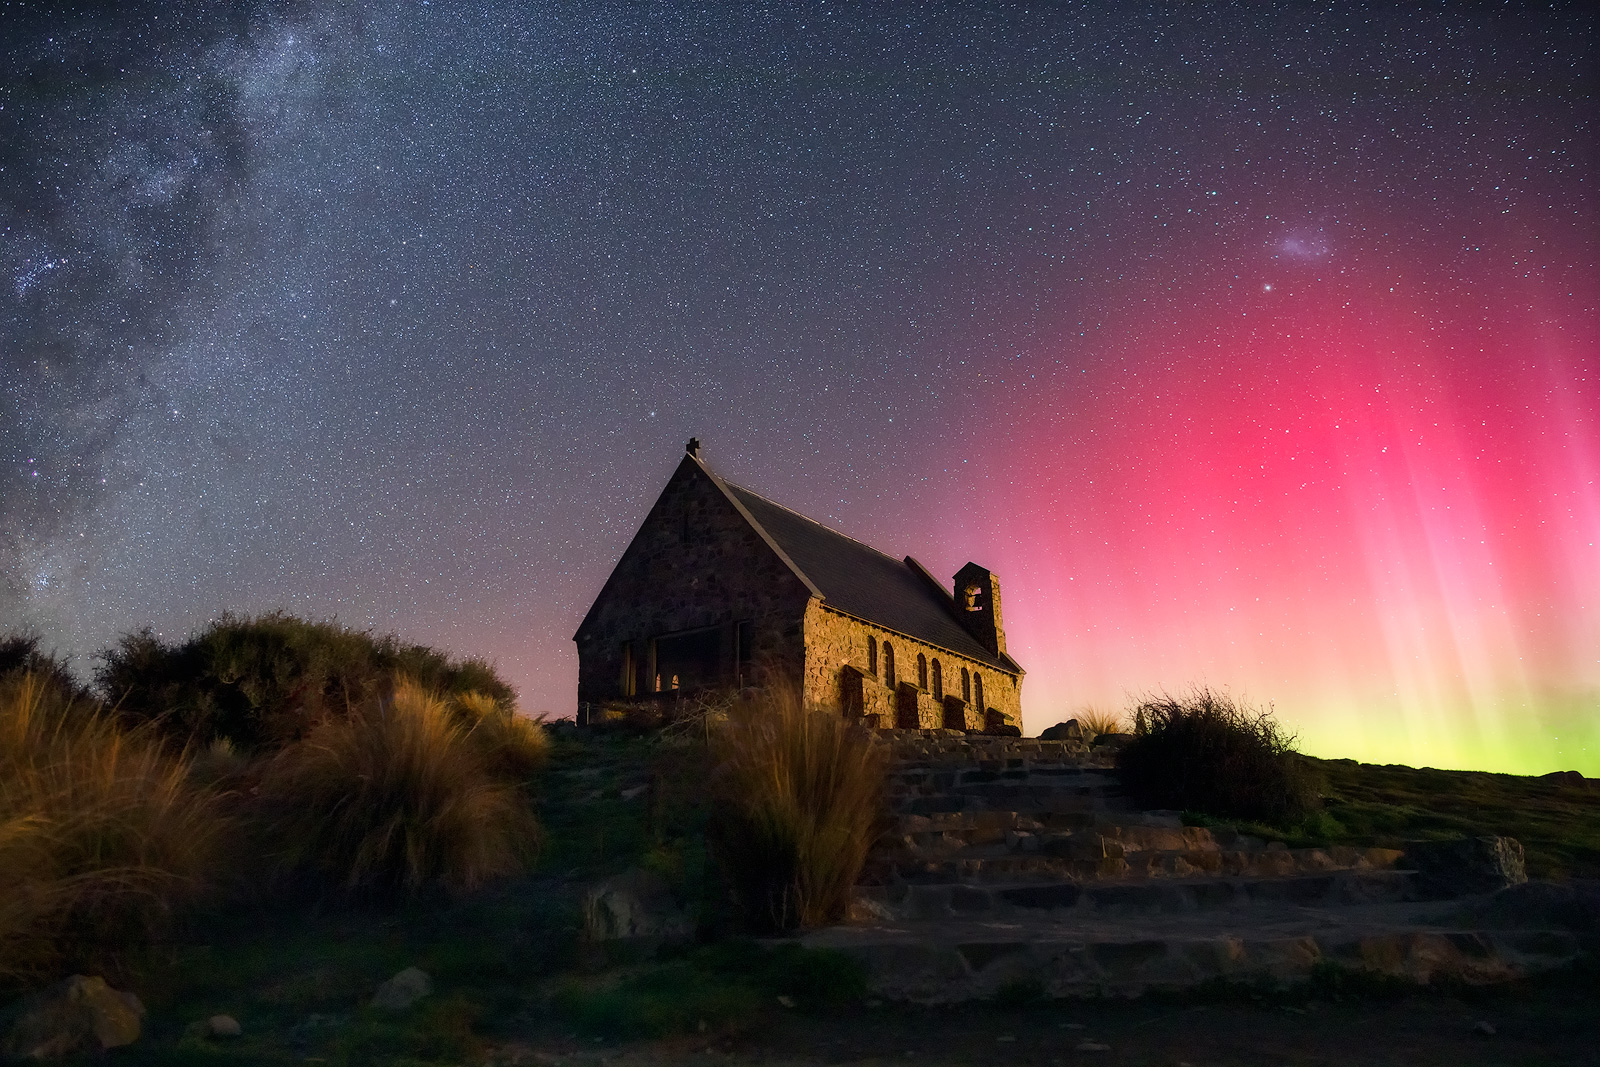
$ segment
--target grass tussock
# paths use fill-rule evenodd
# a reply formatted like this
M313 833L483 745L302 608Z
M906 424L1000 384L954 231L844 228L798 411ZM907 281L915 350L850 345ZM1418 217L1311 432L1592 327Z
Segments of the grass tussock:
M495 756L445 699L413 682L401 680L390 697L374 701L345 715L325 717L305 739L280 751L267 766L262 783L262 799L275 814L275 829L287 866L315 870L353 892L415 893L426 888L468 889L521 868L538 841L538 828L519 789L496 771Z
M551 745L542 718L532 718L519 714L513 706L486 693L471 691L455 697L453 702L458 712L469 725L471 736L485 754L493 773L510 780L523 781L545 765L549 758Z
M0 681L0 983L43 978L66 964L82 964L138 945L156 933L178 903L206 888L231 825L220 792L195 782L187 755L166 750L152 731L126 728L96 707L29 671Z
M1123 784L1135 801L1143 807L1189 810L1216 816L1274 821L1303 819L1319 809L1321 780L1313 767L1294 750L1294 737L1285 734L1270 712L1237 702L1228 693L1199 688L1182 697L1163 695L1147 698L1135 710L1133 740L1119 753L1118 765Z
M775 688L752 700L739 702L712 729L710 738L713 763L712 834L721 863L728 872L749 919L761 930L783 930L840 920L877 832L887 755L869 732L832 710L807 707L793 689Z
M1122 715L1090 705L1081 710L1075 716L1086 740L1092 740L1102 735L1124 733L1127 729L1127 725Z

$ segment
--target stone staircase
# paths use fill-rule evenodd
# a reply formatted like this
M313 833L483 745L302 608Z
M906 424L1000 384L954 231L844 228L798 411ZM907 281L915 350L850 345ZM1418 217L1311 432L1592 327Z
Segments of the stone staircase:
M841 949L863 958L880 995L935 1003L995 996L1008 988L1059 997L1183 987L1214 980L1294 982L1330 965L1421 981L1494 982L1561 965L1577 955L1577 939L1561 930L1474 930L1457 923L1458 901L1437 899L1401 850L1377 848L1296 849L1234 832L1183 826L1176 812L1137 811L1120 792L1109 749L1091 750L1080 743L968 736L946 731L896 731L888 800L893 824L874 849L858 890L851 923L806 935L808 945Z

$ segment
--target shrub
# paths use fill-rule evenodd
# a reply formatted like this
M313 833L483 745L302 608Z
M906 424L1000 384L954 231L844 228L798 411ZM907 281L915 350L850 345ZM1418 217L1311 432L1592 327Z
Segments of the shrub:
M124 637L115 648L104 654L95 679L106 699L131 721L154 722L172 736L205 744L224 736L245 750L280 747L304 736L324 717L384 696L398 673L414 679L423 686L450 695L478 692L509 708L515 694L482 660L454 660L441 651L346 629L330 622L316 623L275 612L253 618L224 616L181 644L167 645L147 629Z
M806 707L793 689L775 688L757 698L733 704L725 718L711 726L711 748L716 767L712 780L712 837L722 866L728 871L747 916L760 929L783 930L841 920L878 828L886 765L886 753L869 732L834 711Z
M65 660L55 655L39 651L40 638L33 634L13 634L0 639L0 680L31 674L35 682L54 692L62 700L84 705L93 704L92 694L78 681Z
M266 769L261 787L287 866L317 870L354 892L411 893L433 887L464 889L518 869L537 843L537 826L518 790L495 775L488 752L470 736L471 728L439 695L402 680L389 698L375 700L345 716L324 718L305 739L278 752Z
M1134 736L1118 756L1122 784L1135 801L1144 807L1192 810L1225 817L1282 821L1303 818L1318 808L1320 783L1315 770L1293 750L1294 737L1285 735L1270 712L1236 703L1230 695L1200 687L1181 699L1164 694L1146 699L1135 708Z
M76 704L49 680L25 673L0 681L0 982L46 977L68 962L90 962L109 947L132 948L156 932L175 905L207 886L231 824L217 792L193 783L186 755L167 753L150 730L129 730L94 707Z

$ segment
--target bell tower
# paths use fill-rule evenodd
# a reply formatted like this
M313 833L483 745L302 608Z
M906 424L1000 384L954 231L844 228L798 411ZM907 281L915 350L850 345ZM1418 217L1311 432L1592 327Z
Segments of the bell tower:
M975 563L970 562L954 575L954 597L959 618L965 629L987 649L993 653L1006 655L1006 645L1002 622L1000 588L999 581L991 572Z

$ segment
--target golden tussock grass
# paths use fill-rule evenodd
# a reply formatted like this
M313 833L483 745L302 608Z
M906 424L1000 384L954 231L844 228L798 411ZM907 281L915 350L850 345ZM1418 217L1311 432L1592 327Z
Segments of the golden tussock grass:
M282 750L267 764L262 783L262 799L275 814L274 831L287 866L313 869L353 891L414 892L433 886L465 890L521 868L537 844L538 827L519 790L495 771L496 756L473 733L474 727L436 694L402 678L390 697L319 722L305 739Z
M806 707L793 689L776 688L755 699L732 704L725 717L710 725L711 752L717 768L712 781L713 831L722 865L729 873L750 919L759 927L778 931L843 919L868 852L878 834L887 759L885 748L865 729L832 710Z
M1123 716L1115 712L1104 710L1090 704L1075 714L1078 723L1086 738L1091 740L1101 735L1127 732L1127 724Z
M524 716L491 695L472 690L453 698L455 706L470 724L471 736L488 758L491 770L509 779L524 780L547 763L550 752L550 739L543 726L543 719Z
M152 730L124 728L100 709L76 700L29 672L0 681L0 980L8 983L47 975L66 962L133 947L154 934L176 904L206 887L232 822L224 811L222 793L193 781L188 754L167 751Z

